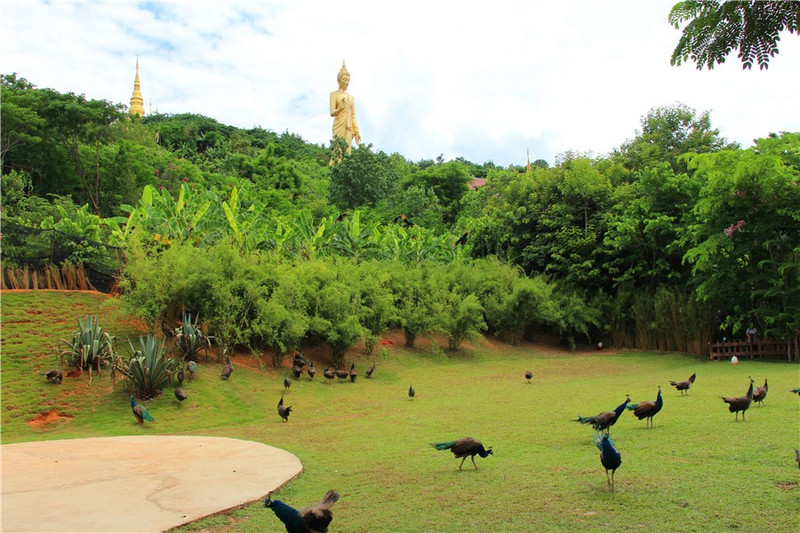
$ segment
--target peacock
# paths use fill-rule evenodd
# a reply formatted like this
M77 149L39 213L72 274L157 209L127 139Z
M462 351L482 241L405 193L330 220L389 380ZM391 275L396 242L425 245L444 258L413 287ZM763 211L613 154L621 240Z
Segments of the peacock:
M796 387L798 388L792 389L791 388L790 392L795 393L799 395L800 395L800 387Z
M232 374L233 370L233 366L230 357L226 355L226 363L221 373L221 378L226 380L229 379Z
M358 375L355 369L354 361L351 365L349 373L349 377L352 383L355 383L356 379Z
M185 392L185 391L180 387L174 389L174 394L180 403L181 402L188 398L188 396Z
M52 383L56 383L60 384L63 380L63 375L61 371L57 369L52 369L45 373L41 375L45 376L47 381Z
M607 476L607 481L613 492L614 488L614 477L615 471L621 464L621 455L608 434L597 434L595 437L595 443L600 452L600 460L603 467L605 468ZM611 470L611 476L607 473Z
M677 391L680 391L682 395L687 394L689 389L694 382L696 377L696 373L693 373L687 380L683 381L670 381L670 384L675 387Z
M340 381L345 381L347 380L349 376L349 372L345 369L336 369L334 370L336 377L338 377Z
M188 373L188 377L192 379L195 377L197 370L197 363L194 361L187 361L186 365Z
M311 361L307 370L307 373L310 379L314 379L316 372L313 361Z
M470 457L476 470L477 466L474 460L474 456L478 455L483 458L493 455L492 447L485 448L480 441L471 437L466 437L454 441L435 443L431 443L431 446L438 450L451 450L456 458L462 458L462 462L459 466L460 471L466 458Z
M763 401L766 397L768 390L768 385L767 380L765 377L764 385L760 387L755 387L753 395L753 401L759 403L759 405L763 405Z
M409 388L408 391L408 396L413 399L415 396L416 392L412 384Z
M291 385L291 381L287 378L289 377L285 377L283 383L285 389L284 393L288 393L289 389Z
M336 377L334 372L332 371L327 367L326 367L323 372L323 376L327 379L329 383Z
M753 384L754 380L750 377L750 384L747 392L745 396L735 397L721 397L725 403L729 404L729 411L735 413L736 419L738 422L738 412L742 412L744 422L745 418L745 413L752 403L754 392Z
M277 407L277 411L280 417L284 419L284 421L288 422L288 418L292 408L292 406L284 407L284 399L282 395Z
M302 367L296 364L294 364L292 368L292 373L295 380L298 380L301 376L303 372Z
M533 376L533 375L532 371L527 371L526 370L525 377L528 383L530 383Z
M599 432L604 430L608 433L610 433L610 427L614 425L630 401L630 397L626 393L626 400L612 411L604 411L595 416L583 417L579 415L574 421L584 424L591 424L594 429Z
M646 401L635 404L626 405L628 410L632 410L634 415L640 420L646 418L646 424L653 428L653 417L663 408L663 400L660 386L658 386L658 390L657 399L654 401Z
M370 378L373 376L376 366L374 361L369 368L365 371L365 376L366 378Z
M313 532L326 533L333 517L330 508L339 498L339 493L334 490L329 490L318 504L298 510L278 500L271 500L271 492L263 503L265 507L272 509L278 519L282 521L288 533L309 533Z
M154 421L154 419L149 412L145 406L136 404L135 399L133 395L131 395L130 400L132 411L138 422L142 425L144 420L150 421Z
M185 378L184 368L180 368L177 373L177 378L178 386L181 386Z

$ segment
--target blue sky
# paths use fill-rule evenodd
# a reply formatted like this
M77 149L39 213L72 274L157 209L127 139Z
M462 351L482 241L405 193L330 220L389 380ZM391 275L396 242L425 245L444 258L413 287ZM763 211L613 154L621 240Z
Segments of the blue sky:
M524 164L529 149L531 158L553 162L557 155L569 151L604 154L636 135L641 117L654 107L683 103L700 112L710 110L712 124L726 138L746 146L771 132L800 130L800 83L800 37L785 33L768 71L743 71L735 52L722 67L698 72L692 63L672 68L668 60L681 33L666 22L673 0L548 1L436 2L412 0L400 3L291 1L283 2L41 2L6 0L0 3L0 73L16 72L34 85L129 104L138 53L145 109L165 113L200 113L232 126L294 132L310 142L327 145L332 130L327 101L343 59L347 62L362 138L378 150L397 152L412 160L463 157L477 163Z

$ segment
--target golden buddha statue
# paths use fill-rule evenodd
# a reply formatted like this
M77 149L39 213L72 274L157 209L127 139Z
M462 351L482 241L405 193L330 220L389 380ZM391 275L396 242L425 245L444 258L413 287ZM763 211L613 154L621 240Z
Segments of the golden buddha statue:
M330 93L330 114L334 119L332 131L333 133L333 138L341 138L345 140L347 144L347 153L351 153L352 142L354 138L357 144L362 143L358 126L356 120L354 99L347 91L350 79L350 75L343 60L343 64L337 76L339 89Z

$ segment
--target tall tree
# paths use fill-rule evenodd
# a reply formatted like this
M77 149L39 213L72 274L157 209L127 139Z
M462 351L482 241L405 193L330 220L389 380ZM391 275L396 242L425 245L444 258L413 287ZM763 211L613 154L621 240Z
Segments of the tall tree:
M750 69L755 61L761 70L767 68L771 58L779 52L777 45L780 31L800 34L800 1L741 1L689 0L676 3L669 14L669 23L679 30L682 22L689 21L671 57L671 65L679 65L690 58L696 63L698 71L706 65L710 70L717 64L724 63L727 56L733 49L737 49L744 69Z

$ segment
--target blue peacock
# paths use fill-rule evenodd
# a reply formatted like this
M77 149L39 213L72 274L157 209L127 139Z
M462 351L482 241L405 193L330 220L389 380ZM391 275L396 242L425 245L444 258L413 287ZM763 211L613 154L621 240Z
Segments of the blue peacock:
M339 493L334 490L329 490L318 504L298 510L278 500L271 500L271 493L264 502L265 507L272 509L278 519L282 521L288 533L308 533L312 532L325 533L333 518L330 508L339 498Z
M607 476L607 481L613 492L614 489L614 478L615 470L621 466L621 455L608 434L598 433L595 437L595 443L600 452L600 460L603 467L605 468ZM611 470L611 476L607 473Z
M142 424L144 420L151 421L155 420L150 414L145 406L136 404L135 397L131 395L130 400L132 411L138 422L138 423Z

